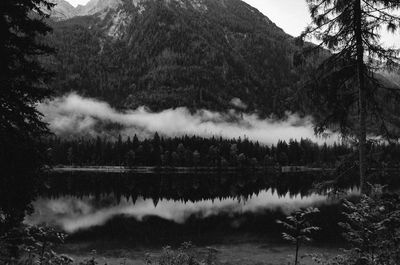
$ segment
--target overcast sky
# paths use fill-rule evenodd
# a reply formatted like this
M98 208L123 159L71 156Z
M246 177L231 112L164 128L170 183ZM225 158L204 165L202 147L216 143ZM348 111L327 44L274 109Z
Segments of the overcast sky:
M243 0L259 10L268 17L276 24L289 34L293 36L298 36L304 29L310 21L310 17L307 6L305 0ZM398 44L395 46L400 46L400 32L395 35L384 32L384 37L383 41L389 45ZM75 6L79 4L84 5L90 0L66 0Z

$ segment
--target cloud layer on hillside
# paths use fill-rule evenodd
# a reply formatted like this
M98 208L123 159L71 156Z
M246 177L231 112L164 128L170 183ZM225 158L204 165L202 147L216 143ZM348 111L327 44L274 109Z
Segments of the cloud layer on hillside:
M38 108L44 115L45 121L49 124L49 128L56 134L60 136L90 136L115 135L131 136L135 134L142 138L152 137L156 131L161 135L171 137L186 135L193 135L205 137L241 138L245 138L265 144L276 144L278 140L285 140L306 138L319 143L327 142L331 143L337 140L337 137L322 138L314 136L313 123L310 117L302 118L295 114L288 115L284 120L276 120L271 118L261 119L257 114L244 114L235 112L231 110L224 113L202 110L192 113L186 108L169 109L159 112L152 112L143 107L134 110L118 111L105 102L83 97L76 94L71 94L39 104Z

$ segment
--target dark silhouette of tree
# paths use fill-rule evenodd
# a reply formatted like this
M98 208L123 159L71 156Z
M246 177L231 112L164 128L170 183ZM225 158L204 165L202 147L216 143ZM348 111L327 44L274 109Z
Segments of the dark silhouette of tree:
M204 138L193 136L187 136L172 138L162 138L158 136L151 139L135 139L133 143L130 137L119 137L115 139L90 138L64 139L53 137L46 139L46 145L52 157L52 162L57 165L95 166L124 166L133 167L142 166L155 167L164 166L169 167L173 166L186 167L212 167L216 168L227 167L241 167L258 169L275 167L276 163L282 166L292 165L331 168L347 159L353 152L351 145L346 143L330 145L318 145L308 140L291 140L289 144L283 141L279 141L276 146L261 145L257 142L243 141L236 139L226 139ZM400 156L396 156L400 149L399 145L387 146L377 143L369 146L376 154L375 161L385 161L387 167L396 167L399 163ZM354 163L354 159L348 162Z
M41 114L36 110L36 104L50 94L45 84L50 75L40 64L39 59L44 57L53 50L41 42L39 38L50 32L50 27L45 24L44 19L48 16L44 14L54 5L44 0L2 0L0 6L0 108L0 166L1 170L0 185L0 213L4 217L4 223L0 223L0 234L20 224L27 210L34 195L39 173L43 166L46 153L40 139L47 131L46 125L42 120Z
M319 109L323 105L317 131L321 133L329 127L338 128L345 135L357 135L359 148L360 189L364 190L366 170L366 145L368 132L378 133L389 138L396 137L393 128L399 125L395 114L399 111L393 101L400 98L398 89L379 78L377 73L384 68L391 69L399 65L398 50L382 47L379 30L384 27L393 32L397 30L400 25L400 18L394 15L393 11L400 8L400 2L396 0L307 0L312 18L312 25L305 30L302 36L311 35L317 38L321 43L318 47L326 47L333 52L319 67L312 79L309 94L318 104ZM378 126L371 126L378 123ZM355 121L357 116L358 122Z
M127 154L126 155L126 164L128 167L132 167L134 165L135 161L135 152L133 150L129 150Z
M399 194L385 192L385 187L380 185L371 186L371 195L361 195L360 200L356 202L344 201L344 210L345 221L338 224L344 229L343 235L351 247L343 257L343 264L398 264L400 257L400 245L399 241L400 235L398 228L400 225L400 198Z

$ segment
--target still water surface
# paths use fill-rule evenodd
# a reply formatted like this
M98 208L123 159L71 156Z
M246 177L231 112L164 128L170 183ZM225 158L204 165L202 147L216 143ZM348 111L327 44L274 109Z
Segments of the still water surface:
M268 236L280 234L280 229L274 221L278 218L282 218L298 209L312 206L322 208L322 213L318 221L323 225L327 225L326 218L333 222L337 222L328 216L338 216L337 201L327 196L328 190L317 191L311 186L317 176L309 174L278 175L264 174L241 174L225 175L221 174L197 175L146 175L83 173L73 173L53 174L48 177L48 189L42 191L42 195L33 202L34 212L25 219L28 224L48 224L59 228L72 235L82 235L86 239L101 236L107 237L107 234L118 235L122 238L128 236L145 237L147 241L153 232L155 242L161 237L179 240L186 235L189 239L195 235L210 238L216 234L223 235L236 233ZM349 189L351 194L357 194L357 189ZM331 228L331 235L335 229Z
M284 195L279 195L271 189L267 189L253 195L248 198L242 198L210 199L193 202L191 201L187 202L168 199L162 199L156 202L152 199L147 199L139 198L134 202L130 199L122 198L118 203L114 196L110 195L104 196L99 200L94 196L86 196L79 198L72 196L64 196L52 199L48 198L39 198L34 203L34 213L27 218L27 222L31 224L38 224L45 223L61 227L65 231L71 233L95 226L103 225L114 217L122 215L128 217L132 217L141 222L147 216L154 216L182 224L190 217L205 218L225 214L232 215L248 213L260 213L266 210L279 210L287 214L304 207L325 205L323 204L333 203L324 195L312 193L307 196L303 197L299 195L292 196L288 194Z

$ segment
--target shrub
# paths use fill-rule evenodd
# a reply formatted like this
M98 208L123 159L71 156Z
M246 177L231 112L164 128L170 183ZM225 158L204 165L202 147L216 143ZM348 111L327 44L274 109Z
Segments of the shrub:
M160 256L155 259L147 255L146 260L146 265L216 265L216 258L215 256L217 251L212 248L207 248L205 253L201 253L195 250L194 246L189 242L184 242L176 251L169 246L164 247Z
M295 258L294 264L297 265L298 263L298 258L299 250L301 243L307 241L311 241L310 235L314 232L320 229L320 227L312 226L310 218L312 214L319 212L320 211L316 208L311 207L304 210L300 210L293 213L287 217L285 221L278 220L277 223L282 224L286 231L282 233L283 239L288 241L296 245Z

